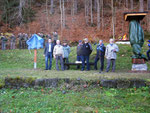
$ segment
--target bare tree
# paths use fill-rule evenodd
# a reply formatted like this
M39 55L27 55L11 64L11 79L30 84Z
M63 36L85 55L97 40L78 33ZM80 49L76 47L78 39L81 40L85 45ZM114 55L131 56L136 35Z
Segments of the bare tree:
M51 0L51 3L50 14L54 14L54 0Z
M132 11L133 9L133 0L130 0L130 7Z
M115 17L114 6L114 2L115 1L111 0L111 3L112 7L111 5L112 11L112 26L113 36L113 40L115 37L115 22L114 15Z
M104 28L104 8L103 10L104 6L103 0L101 0L101 4L102 16L102 31Z
M100 29L100 2L101 1L97 0L97 29Z
M61 29L65 28L65 5L64 7L65 3L64 0L59 0L60 6L61 18Z
M89 20L89 0L85 0L85 15L86 23L88 26Z
M142 12L144 11L143 0L139 0L139 6L140 4L139 9L139 11Z
M19 7L18 18L20 25L22 23L23 19L22 10L26 3L26 0L20 0L19 5Z
M92 0L90 0L90 6L91 18L91 25L93 25L93 4Z
M126 0L126 6L128 9L128 0Z
M47 26L49 32L49 24L50 26L49 22L49 18L48 7L48 0L46 0L46 5L45 3L46 7L46 12L47 22Z

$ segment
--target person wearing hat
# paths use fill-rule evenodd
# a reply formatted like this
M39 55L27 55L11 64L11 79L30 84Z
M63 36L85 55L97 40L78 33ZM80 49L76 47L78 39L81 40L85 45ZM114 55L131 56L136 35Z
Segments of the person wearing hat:
M45 61L45 70L51 70L52 64L52 58L54 46L52 42L51 38L49 38L47 43L46 43L44 51ZM49 64L48 66L48 62L49 60Z
M97 63L99 59L100 61L100 66L101 64L100 69L100 73L103 71L104 67L104 61L105 49L106 49L103 43L103 40L99 40L99 43L96 48L97 53L95 58L94 65L94 69L97 70Z
M70 47L67 43L67 41L64 41L63 44L63 50L64 54L63 61L65 63L69 63L69 57L70 51L71 53ZM66 67L63 68L66 70Z
M79 40L79 42L77 46L77 61L82 61L81 54L82 53L81 49L83 45L82 42L82 40ZM81 68L80 67L80 65L77 65L77 69Z
M149 56L150 52L150 40L148 40L149 44L148 45L149 48L147 52L146 51L147 55L149 61L150 59L150 54Z
M81 53L82 64L82 68L81 71L84 71L85 67L85 60L86 62L86 66L87 66L86 70L89 71L90 69L89 61L90 55L92 52L92 47L90 43L88 42L88 38L85 38L84 41L84 43L81 49L82 52Z

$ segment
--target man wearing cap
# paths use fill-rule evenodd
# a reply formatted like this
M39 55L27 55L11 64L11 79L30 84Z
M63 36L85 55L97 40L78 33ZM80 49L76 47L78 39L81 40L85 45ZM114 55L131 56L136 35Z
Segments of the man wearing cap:
M85 70L89 71L90 69L89 61L90 55L92 52L92 47L90 43L89 43L87 38L85 38L84 41L84 43L82 47L81 57L82 59L82 67L81 71L84 71L85 66L85 62L86 60L87 69Z
M13 33L10 37L10 49L15 49L15 44L16 38L14 34Z
M149 44L148 43L149 50L145 53L147 53L148 60L150 60L150 54L149 56L150 52L150 40L148 40Z
M103 43L103 40L99 40L99 44L98 44L96 49L97 51L97 53L95 59L94 65L94 69L97 70L97 63L99 59L100 61L100 66L101 64L100 69L100 73L103 71L104 67L104 59L105 51L105 47Z
M107 45L106 48L105 56L107 60L107 65L106 72L109 72L110 66L112 62L112 72L115 72L115 64L117 56L116 54L119 50L118 46L115 44L114 43L114 39L110 39L109 42L111 43Z
M82 53L81 49L83 44L82 45L82 40L79 40L79 44L77 46L77 61L82 61L81 54ZM80 65L77 65L77 69L81 68L80 67Z
M54 46L51 39L48 39L48 43L46 43L44 52L45 60L45 70L51 70L52 64L52 60L53 50ZM49 61L49 66L48 63L48 59Z

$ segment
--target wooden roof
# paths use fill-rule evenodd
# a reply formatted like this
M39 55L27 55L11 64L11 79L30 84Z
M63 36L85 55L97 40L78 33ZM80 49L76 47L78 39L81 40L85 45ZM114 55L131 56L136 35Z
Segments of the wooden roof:
M125 21L137 20L141 20L146 16L148 12L125 12L124 15Z

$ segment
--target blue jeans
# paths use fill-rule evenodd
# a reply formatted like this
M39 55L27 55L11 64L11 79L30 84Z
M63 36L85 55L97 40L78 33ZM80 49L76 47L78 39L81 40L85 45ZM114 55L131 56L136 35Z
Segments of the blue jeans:
M61 56L57 56L56 54L56 68L59 72L59 67L58 62L60 59L61 68L62 72L64 70L64 66L63 57Z
M77 55L77 61L82 61L81 55L79 55L81 56ZM80 67L80 65L77 65L77 69L81 68Z
M149 61L150 59L150 48L147 52L147 55Z
M85 60L86 62L87 69L85 70L90 70L89 59L89 55L85 56L81 56L82 62L82 69L80 70L84 70L85 68Z
M100 70L101 71L103 71L104 67L104 56L100 56L96 55L94 63L94 69L97 70L97 63L99 59L100 61L100 65L101 63Z
M48 52L48 53L45 57L45 67L46 65L45 69L48 70L48 69L51 70L52 64L52 52ZM49 61L49 66L48 63L48 59Z

